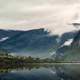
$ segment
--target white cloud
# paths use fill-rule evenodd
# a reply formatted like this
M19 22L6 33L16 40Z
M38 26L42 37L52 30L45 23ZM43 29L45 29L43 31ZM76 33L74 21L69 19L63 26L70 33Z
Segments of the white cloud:
M52 33L62 34L63 33L66 31L69 31L74 30L76 29L72 26L67 24L71 23L71 22L74 18L76 14L76 13L80 13L80 0L0 0L0 28L3 29L16 29L27 30L37 28L41 28L41 27L49 29Z

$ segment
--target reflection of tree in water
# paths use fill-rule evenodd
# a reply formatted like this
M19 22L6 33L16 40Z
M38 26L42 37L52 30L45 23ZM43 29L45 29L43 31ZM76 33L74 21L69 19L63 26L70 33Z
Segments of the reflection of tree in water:
M80 68L80 65L75 65L77 66L73 65L69 66L71 65L55 65L55 69L56 71L55 75L57 76L58 80L80 80L80 70L79 72ZM54 68L53 68L50 70L54 72Z
M0 73L7 73L13 70L17 70L16 71L20 70L24 70L25 69L30 71L30 70L34 69L38 69L42 67L47 68L53 67L53 64L48 64L50 65L46 64L42 64L34 63L32 64L28 64L25 66L6 66L0 67Z
M4 76L8 76L8 74L14 71L27 70L31 71L33 69L48 68L53 67L53 65L41 64L27 64L27 66L15 66L11 67L10 65L10 67L6 67L6 66L0 68L0 80L14 80L12 79L6 79L9 78Z
M80 65L75 65L71 64L73 65L66 64L62 65L63 64L60 65L56 64L58 65L54 65L40 64L28 64L27 66L23 66L19 67L21 66L17 67L14 67L10 68L12 67L1 69L0 67L0 80L7 80L7 77L6 79L5 75L8 76L6 75L12 71L26 70L27 70L31 71L32 69L37 70L35 69L39 70L38 69L40 70L40 68L45 68L51 70L51 71L53 74L52 75L54 76L52 76L54 80L80 80L80 70L79 72L80 68Z
M5 75L11 71L10 69L0 69L0 80L5 80L3 79Z

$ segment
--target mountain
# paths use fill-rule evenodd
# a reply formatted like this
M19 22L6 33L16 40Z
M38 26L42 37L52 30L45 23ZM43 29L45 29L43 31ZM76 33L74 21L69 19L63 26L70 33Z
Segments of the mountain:
M80 47L80 31L78 31L71 45L73 47Z
M71 45L64 45L59 48L58 49L56 52L56 60L60 61L69 62L80 62L80 31L78 31L70 44Z
M75 47L77 44L76 42L80 43L79 42L79 40L78 40L80 36L79 37L80 31L78 32L75 31L74 33L74 31L65 33L61 36L55 35L50 35L50 32L46 31L42 28L40 29L35 29L27 31L15 30L0 30L0 49L3 49L8 51L14 54L19 55L23 55L35 57L48 57L55 58L55 56L57 60L61 60L64 59L65 55L69 55L67 54L71 55L69 54L70 52L72 56L71 50L72 51L74 50L72 49L76 50L73 52L77 51L77 48L73 48L71 47L75 44L76 44Z
M77 33L77 31L73 31L71 32L67 32L61 35L58 39L59 39L58 46L55 52L55 55L52 55L52 58L55 56L59 58L59 57L63 58L60 56L63 56L65 50L68 50L66 49L68 45L69 45L76 35Z
M19 55L24 55L36 57L36 56L39 57L46 57L51 55L49 53L54 51L57 47L58 45L57 41L58 35L50 35L50 33L46 31L42 28L40 29L35 29L27 31L23 31L17 30L13 31L15 30L0 30L0 47L1 49L5 49L12 53Z

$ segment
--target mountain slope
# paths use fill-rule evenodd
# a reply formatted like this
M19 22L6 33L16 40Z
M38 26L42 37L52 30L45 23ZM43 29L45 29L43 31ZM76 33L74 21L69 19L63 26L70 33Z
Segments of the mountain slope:
M11 53L15 53L19 55L27 55L30 56L28 55L35 56L50 56L49 52L52 51L54 51L58 45L57 40L55 40L59 37L57 35L53 35L53 36L48 33L50 32L48 32L41 28L42 29L37 29L26 31L19 31L15 30L17 31L11 30L0 30L0 48L5 49L11 52Z
M79 31L75 34L77 35L73 38L73 42L69 45L67 45L69 46L65 45L59 48L56 52L56 60L60 61L69 62L80 62L80 31Z

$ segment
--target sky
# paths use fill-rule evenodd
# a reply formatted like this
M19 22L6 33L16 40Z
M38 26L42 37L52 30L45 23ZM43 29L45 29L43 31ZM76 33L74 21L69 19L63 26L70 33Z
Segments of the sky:
M71 31L76 29L72 24L71 26L72 21L74 21L78 19L79 20L80 10L80 0L0 0L0 29L5 29L9 30L7 29L20 30L29 30L34 29L45 28L45 30L51 31L52 34L58 34L60 35L64 33L65 32Z

